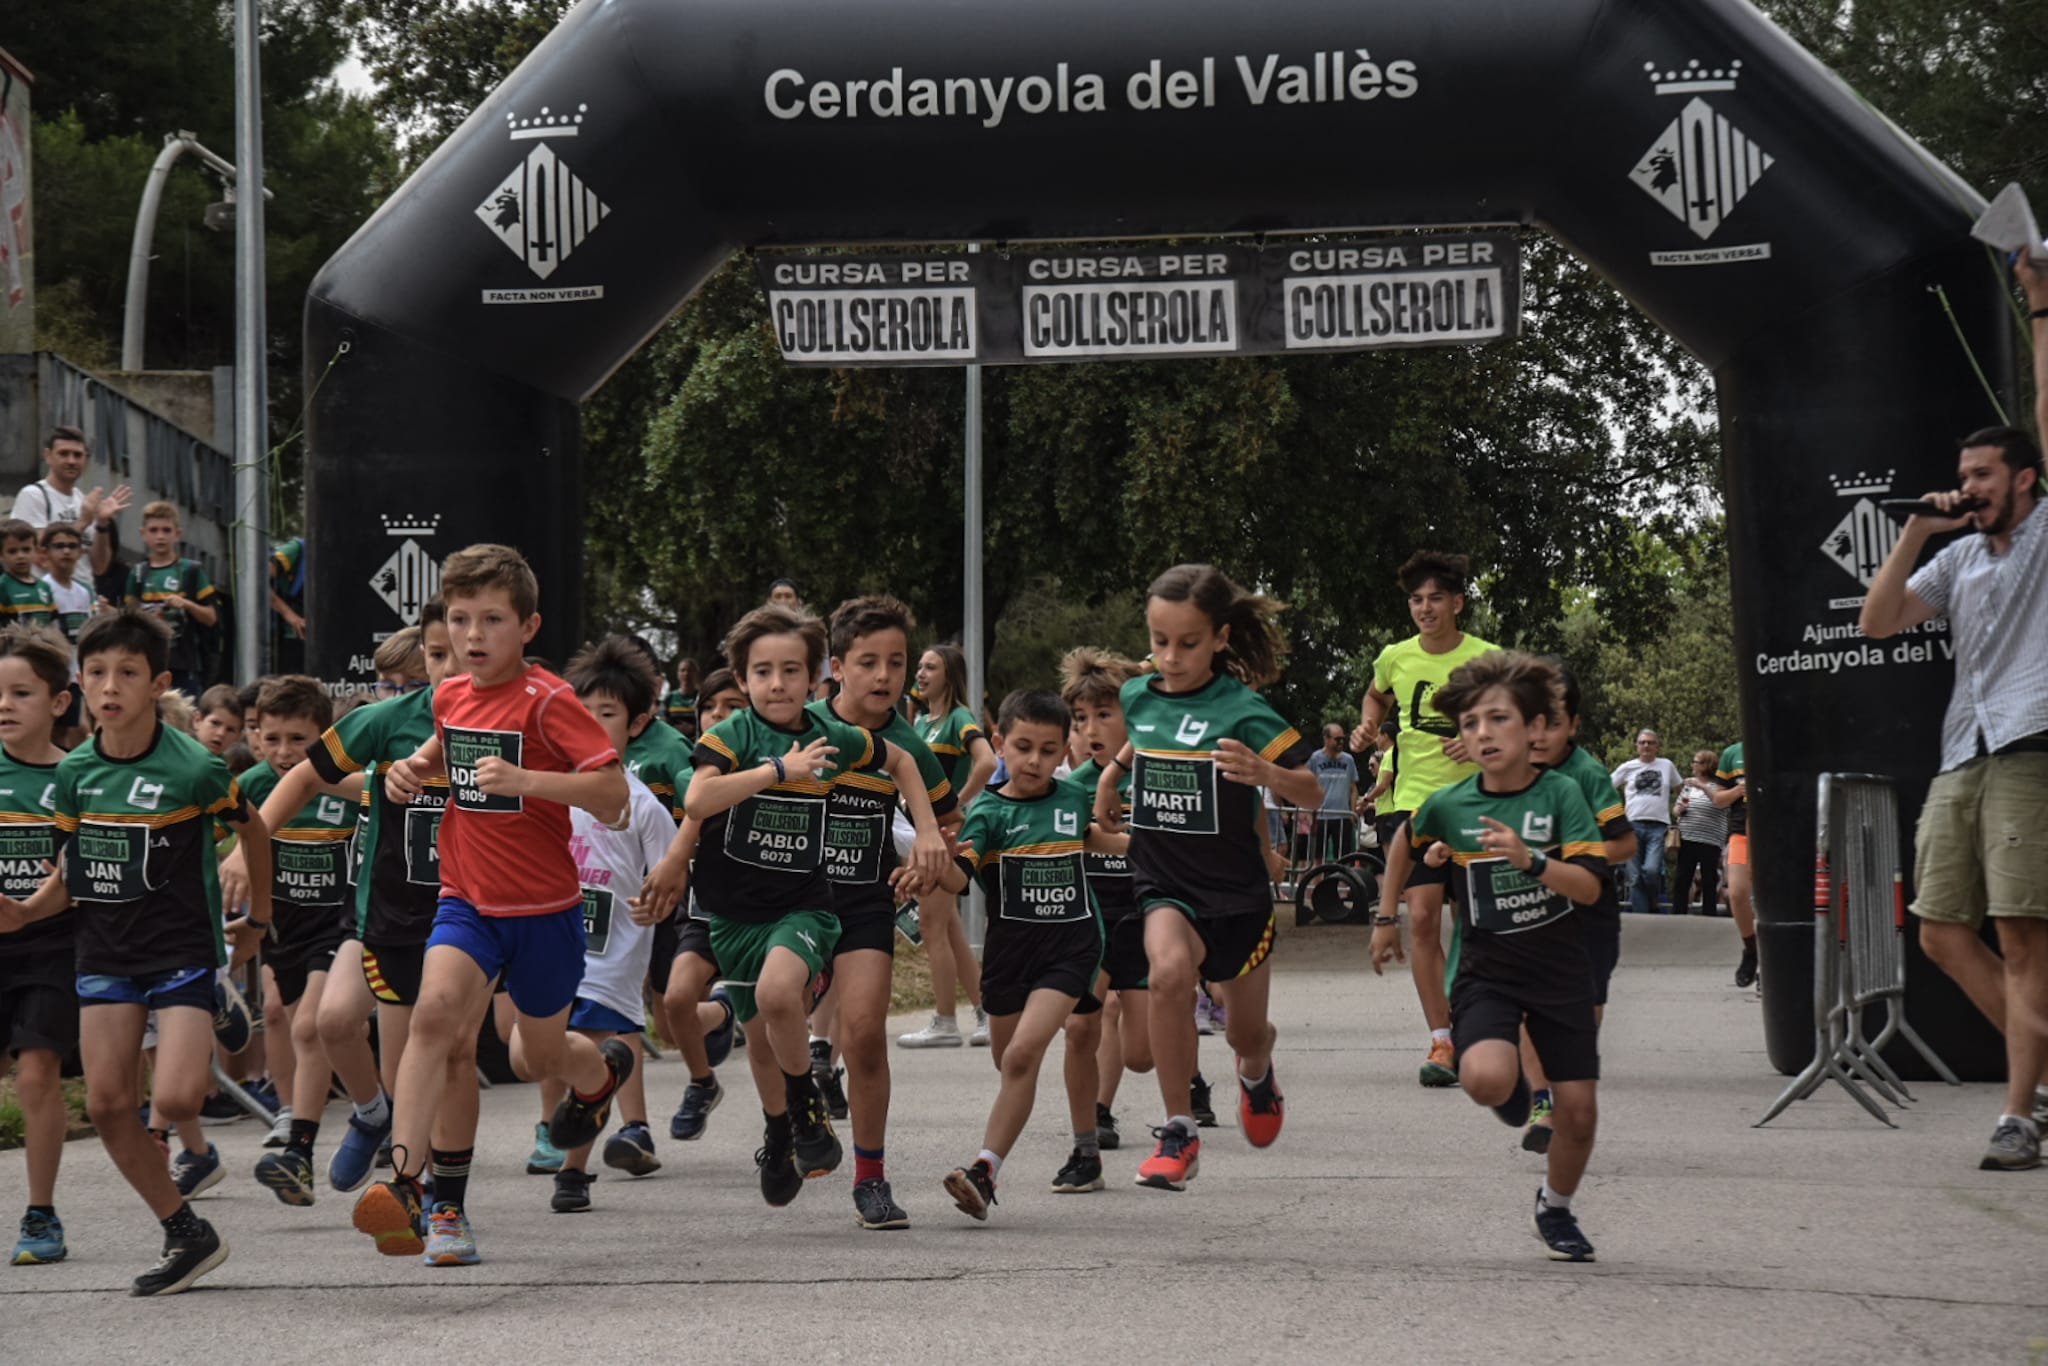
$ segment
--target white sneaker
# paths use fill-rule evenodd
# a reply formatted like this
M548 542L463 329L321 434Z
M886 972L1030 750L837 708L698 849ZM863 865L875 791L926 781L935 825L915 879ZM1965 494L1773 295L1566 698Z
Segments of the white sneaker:
M261 1145L267 1149L280 1149L288 1146L293 1115L290 1107L282 1107L276 1113L276 1118L272 1129Z
M975 1047L990 1047L990 1036L987 1015L981 1007L975 1007L977 1026L970 1036L969 1043Z
M898 1046L913 1049L947 1047L958 1047L962 1045L962 1038L956 1019L952 1016L935 1014L930 1024L921 1030L901 1035L897 1040Z

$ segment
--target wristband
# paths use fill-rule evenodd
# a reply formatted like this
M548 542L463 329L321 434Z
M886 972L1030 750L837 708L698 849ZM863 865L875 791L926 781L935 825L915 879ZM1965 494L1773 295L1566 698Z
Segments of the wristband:
M1549 862L1547 854L1540 850L1531 850L1531 861L1526 871L1531 878L1540 881L1541 877Z
M2048 319L2048 308L2039 308L2031 311L2029 315L2030 319Z
M1124 762L1120 755L1112 755L1110 762L1117 767L1131 772L1132 765Z
M1397 916L1384 916L1375 914L1371 922L1374 927L1386 927L1398 925L1399 921Z
M786 769L783 759L777 756L771 755L767 759L773 766L778 784L786 780Z

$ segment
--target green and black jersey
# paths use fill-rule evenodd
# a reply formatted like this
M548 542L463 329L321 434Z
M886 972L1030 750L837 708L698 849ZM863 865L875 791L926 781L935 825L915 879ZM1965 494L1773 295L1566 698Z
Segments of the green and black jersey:
M1135 913L1129 854L1090 853L1085 856L1088 881L1106 923L1113 925ZM1079 788L1091 815L1102 766L1092 758L1072 770L1065 781ZM1128 826L1131 809L1131 772L1119 770L1117 786L1123 816Z
M147 748L132 759L104 756L96 734L58 763L54 809L66 884L77 906L78 972L133 977L226 963L221 905L211 824L217 816L237 822L247 819L248 806L224 762L187 733L159 722Z
M132 566L124 591L124 600L131 605L139 605L144 612L158 616L173 632L168 667L174 672L191 672L199 669L199 647L185 610L169 606L166 600L176 595L206 606L218 593L200 562L181 558L161 567L144 562Z
M1131 779L1130 858L1137 907L1172 901L1201 919L1272 912L1272 894L1263 849L1263 815L1258 789L1224 779L1215 759L1218 741L1232 739L1283 768L1301 767L1315 747L1277 714L1260 695L1229 674L1217 674L1201 687L1180 695L1163 691L1155 674L1130 679L1121 689L1121 701L1134 755Z
M58 618L53 591L49 583L40 578L25 582L10 573L0 573L0 626L12 625L35 626L55 623Z
M886 747L866 765L842 772L829 797L825 868L833 885L834 907L842 918L867 910L893 915L895 899L888 882L899 863L891 827L899 791L892 777L881 767ZM943 766L906 720L892 711L888 723L874 733L886 743L910 754L916 764L936 817L952 812L956 800ZM813 715L851 725L833 711L828 700L817 700L806 707Z
M309 751L306 760L326 783L337 784L350 773L365 773L369 803L367 824L359 837L358 858L369 874L358 877L354 900L359 933L371 947L425 944L431 932L440 892L439 825L449 792L446 776L431 779L410 805L390 800L379 775L394 761L408 757L434 735L432 690L422 689L346 713Z
M1613 785L1606 767L1586 751L1572 742L1564 762L1555 766L1557 772L1571 780L1580 790L1593 814L1603 840L1619 839L1631 835L1633 827L1627 819L1625 801ZM1605 915L1619 917L1620 907L1602 848L1603 883L1600 898L1589 910Z
M956 799L965 786L973 768L972 744L975 739L985 740L984 732L968 708L959 705L944 715L926 714L915 723L916 734L938 759L943 768Z
M978 878L990 902L984 953L985 965L1023 941L1035 943L1050 933L1072 938L1078 948L1092 939L1094 955L1099 962L1104 929L1086 871L1084 843L1092 800L1073 784L1055 782L1038 798L1018 798L1001 789L989 789L967 814L959 838L958 867L971 878Z
M664 714L667 724L686 738L695 734L698 724L698 692L684 692L681 688L672 688L666 694L664 700Z
M1731 788L1746 781L1744 741L1737 741L1724 749L1719 758L1716 775L1717 783L1724 788ZM1747 836L1747 801L1746 796L1727 806L1728 818L1727 833L1731 836Z
M694 767L721 774L754 768L771 758L783 758L791 747L823 738L838 751L819 773L788 772L783 780L704 821L693 867L693 892L702 910L711 917L747 923L771 923L792 912L832 910L834 903L825 857L829 796L845 777L886 759L886 743L864 728L809 711L799 713L797 728L780 729L749 708L729 717L700 738L694 753Z
M690 742L668 725L651 721L639 735L631 740L623 757L626 772L639 778L679 825L684 818L683 804L692 770L692 751Z
M328 793L318 793L293 817L271 831L273 938L282 947L328 934L351 899L348 874L352 857L350 844L356 833L358 804ZM269 761L261 761L242 774L238 780L246 800L260 811L281 779Z
M1498 821L1517 833L1530 848L1607 876L1600 829L1578 784L1558 770L1540 770L1530 786L1511 792L1487 792L1478 773L1431 793L1409 820L1409 836L1419 858L1433 842L1442 841L1452 852L1454 899L1462 909L1463 955L1458 971L1512 983L1530 992L1566 997L1591 989L1590 968L1584 945L1584 918L1573 914L1574 902L1481 847L1485 817Z
M47 866L56 864L55 786L58 764L30 764L0 751L0 894L16 900L25 900L47 880ZM73 952L75 917L70 909L0 936L0 961L49 953Z

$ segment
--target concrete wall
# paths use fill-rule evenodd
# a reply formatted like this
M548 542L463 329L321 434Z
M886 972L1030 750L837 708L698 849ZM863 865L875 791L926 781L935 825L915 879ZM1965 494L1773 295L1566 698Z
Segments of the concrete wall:
M32 244L30 77L26 69L0 48L0 354L29 352L34 348L34 278Z

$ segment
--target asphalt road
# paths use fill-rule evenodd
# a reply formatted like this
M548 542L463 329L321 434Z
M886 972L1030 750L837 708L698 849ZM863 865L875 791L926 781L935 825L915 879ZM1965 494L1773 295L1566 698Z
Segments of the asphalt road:
M1047 1060L1038 1115L1005 1169L992 1222L977 1225L953 1210L938 1181L975 1152L995 1081L986 1051L896 1052L889 1167L910 1232L864 1233L851 1221L850 1170L815 1182L786 1210L761 1204L751 1163L760 1135L742 1062L726 1069L729 1097L701 1143L659 1142L665 1169L640 1181L605 1174L588 1215L551 1214L549 1180L522 1173L538 1099L527 1086L489 1091L470 1205L485 1261L453 1270L382 1258L347 1225L348 1198L324 1190L313 1209L287 1209L248 1177L263 1135L247 1122L217 1132L231 1177L199 1202L233 1244L233 1258L192 1293L160 1302L129 1299L127 1282L154 1259L160 1232L91 1139L70 1145L58 1196L73 1255L57 1267L0 1268L0 1361L237 1360L272 1362L633 1360L954 1362L1183 1361L2048 1362L2048 1169L2010 1175L1975 1170L2000 1103L1992 1087L1922 1087L1898 1130L1883 1129L1841 1095L1824 1093L1759 1131L1749 1126L1783 1083L1765 1064L1755 1001L1729 983L1735 945L1726 921L1631 918L1607 1025L1600 1142L1577 1208L1600 1261L1587 1267L1548 1263L1528 1221L1541 1168L1485 1110L1414 1080L1425 1037L1407 979L1375 979L1364 965L1364 931L1342 926L1283 932L1274 996L1289 1122L1278 1146L1255 1153L1225 1124L1207 1135L1201 1174L1184 1195L1132 1188L1138 1143L1108 1156L1109 1190L1061 1197L1048 1188L1068 1149L1056 1056ZM1160 1113L1151 1078L1128 1076L1116 1109L1133 1136ZM685 1080L672 1060L649 1070L658 1136ZM0 1201L21 1201L22 1157L0 1153ZM1203 1045L1210 1076L1229 1075L1226 1045Z

